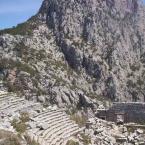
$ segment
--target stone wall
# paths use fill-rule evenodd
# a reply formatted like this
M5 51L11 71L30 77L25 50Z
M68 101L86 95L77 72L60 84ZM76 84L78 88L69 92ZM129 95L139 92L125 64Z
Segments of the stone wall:
M117 122L117 115L122 115L124 119L124 123L126 123L131 122L144 124L145 122L145 103L114 103L112 107L107 110L98 111L97 116L97 117L102 118L102 116L106 116L106 120L109 121Z

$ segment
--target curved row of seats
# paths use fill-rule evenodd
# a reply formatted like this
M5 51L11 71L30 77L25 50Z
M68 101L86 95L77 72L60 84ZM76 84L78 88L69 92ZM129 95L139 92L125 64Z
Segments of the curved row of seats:
M79 132L83 130L79 128L79 127L74 121L70 120L69 116L62 110L60 109L44 109L47 111L39 110L39 114L36 110L40 107L40 104L38 103L33 103L35 102L25 100L25 98L23 98L17 97L17 95L10 93L6 93L4 94L0 94L0 110L2 117L3 115L8 117L16 113L16 112L20 112L25 110L30 112L32 112L28 110L30 109L35 112L31 117L30 122L28 122L34 124L34 127L33 125L31 126L32 128L27 130L28 134L30 135L31 139L33 139L41 145L65 145L68 140L73 136L77 134Z
M24 99L26 98L21 98L16 95L17 94L9 93L3 93L5 94L0 94L0 112L6 115L8 115L10 113L12 114L19 111L28 110L29 108L33 109L32 108L38 105L40 105L40 104L32 102L32 101L30 102L26 100Z
M76 123L75 125L75 122L71 120L70 119L67 114L62 111L58 109L56 110L52 110L48 109L47 111L43 112L42 112L38 115L31 119L36 125L37 126L41 125L39 124L44 124L41 126L45 126L45 128L38 127L34 129L30 129L28 132L31 138L32 139L33 139L41 145L66 145L63 143L66 143L69 139L71 137L81 131L82 131L82 127L81 130Z

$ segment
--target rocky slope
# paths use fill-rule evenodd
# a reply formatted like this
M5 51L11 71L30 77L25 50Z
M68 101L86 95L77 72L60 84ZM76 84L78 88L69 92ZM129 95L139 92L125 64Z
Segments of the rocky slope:
M24 93L28 99L36 99L44 103L58 104L60 107L65 105L84 106L90 106L91 102L99 103L99 101L103 102L118 101L144 101L145 95L145 82L144 84L145 70L144 66L145 60L145 16L145 9L141 1L137 0L86 0L44 0L38 13L25 23L19 25L15 28L0 31L0 76L3 80L10 91L19 92Z
M120 125L116 126L116 124L109 122L104 121L97 119L92 118L90 119L91 125L87 130L86 128L85 133L88 135L92 142L92 144L99 145L134 145L132 144L144 145L145 141L144 143L145 138L144 129L142 128L136 128L132 126L128 127L129 126Z

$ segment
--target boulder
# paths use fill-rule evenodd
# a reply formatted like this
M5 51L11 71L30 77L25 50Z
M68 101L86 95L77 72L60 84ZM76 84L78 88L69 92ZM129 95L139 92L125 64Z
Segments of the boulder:
M38 96L38 101L42 103L45 103L45 99L46 100L45 96Z
M139 134L143 134L145 132L141 129L137 129L136 132Z
M36 124L33 122L29 122L28 126L31 130L32 129L36 128Z
M42 130L46 130L47 129L49 125L44 123L43 124L39 123L41 124L37 124L36 127L36 128L40 128Z

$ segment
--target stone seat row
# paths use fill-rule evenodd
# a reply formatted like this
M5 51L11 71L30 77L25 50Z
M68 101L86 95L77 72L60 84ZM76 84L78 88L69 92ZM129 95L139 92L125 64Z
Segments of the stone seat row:
M29 130L31 132L35 134L37 134L38 131L40 136L40 135L45 132L48 127L49 128L49 127L53 127L53 126L58 124L62 122L65 122L65 121L67 122L68 120L70 121L68 118L65 118L62 120L57 118L57 119L54 119L53 121L48 121L48 122L43 123L44 126L46 125L47 127L45 130L41 130L40 127L37 126L38 124L36 125L37 126L37 128L34 128L34 129ZM46 124L47 124L47 125Z
M50 144L55 145L59 144L60 145L66 145L66 144L69 139L70 138L74 135L75 135L80 132L84 130L84 128L78 128L80 129L76 128L78 129L69 130L69 134L68 132L64 132L66 133L62 134L62 136L58 141L54 141ZM56 144L56 143L57 143L57 144Z
M34 120L37 121L42 121L48 118L48 117L51 118L52 117L53 119L54 116L58 116L63 114L59 112L55 112L57 113L52 114L54 113L48 113L50 114L47 113L44 115L40 117L35 118Z
M38 131L35 135L39 136L42 142L43 139L44 141L45 139L45 141L49 139L47 138L53 135L53 133L54 133L58 131L63 128L65 128L65 125L63 124L59 125L58 127L58 125L51 127L48 128L44 131L39 131L41 132ZM71 124L67 121L66 123L69 125Z
M35 119L40 118L41 118L45 116L51 114L49 115L54 114L59 112L63 112L59 110L55 110L53 111L48 109L48 110L45 111L38 114L33 117L33 118L37 118Z
M76 133L80 131L80 130L76 124L71 123L68 121L66 122L65 122L58 126L54 126L53 128L49 128L44 131L46 133L42 133L42 131L39 132L39 131L35 134L31 133L31 136L33 136L33 139L42 145L44 144L47 145L58 145L55 143L59 142L60 142L60 143L64 141L64 139L66 139L70 137Z
M16 94L12 93L7 93L9 92L1 93L0 91L0 98L2 98L6 96L18 96Z
M1 97L0 98L0 102L5 102L13 100L20 98L20 97L15 96L11 95L6 95Z
M18 100L20 101L15 101L11 103L9 103L5 105L0 107L0 111L9 110L11 108L13 108L19 105L19 104L23 105L21 104L25 104L25 100Z
M55 115L46 117L42 120L38 120L37 123L41 122L42 123L50 121L48 122L54 122L54 119L59 119L59 120L64 118L65 116L62 114L57 114L59 115Z
M54 139L51 143L47 142L42 138L37 135L35 135L31 133L28 135L32 138L30 139L33 139L39 143L41 144L39 145L66 145L66 144L69 139L70 138L74 135L77 134L77 133L82 131L82 129L77 129L79 128L71 130L71 133L68 134L68 132L64 133L67 134L67 137L65 136L61 138L60 137L56 137L55 140ZM62 136L64 135L63 133ZM69 131L70 133L70 130Z
M48 109L47 111L43 112L40 113L35 116L30 120L33 121L36 125L38 127L28 130L29 135L30 133L31 138L35 140L37 142L42 145L64 145L63 143L67 142L68 139L82 130L82 129L79 128L77 124L73 123L75 122L71 120L70 119L66 113L61 110L50 110ZM41 128L40 126L42 125L43 127Z
M7 100L0 101L0 105L1 104L0 106L5 105L15 102L17 102L23 98L21 98L17 97L17 98L10 97L10 98L5 99ZM23 100L24 100L25 99L23 99Z
M47 138L46 141L51 144L54 139L55 141L56 142L62 138L64 133L68 131L70 131L68 133L72 131L72 129L75 130L73 129L78 129L78 126L70 123L71 124L67 123L69 124L63 126L58 129L57 129L52 132L52 135L47 135L46 138Z
M11 114L15 112L27 110L30 108L30 109L35 108L41 104L37 103L36 103L28 101L23 98L18 97L14 94L11 94L11 96L9 92L8 94L0 95L0 112L6 115Z

